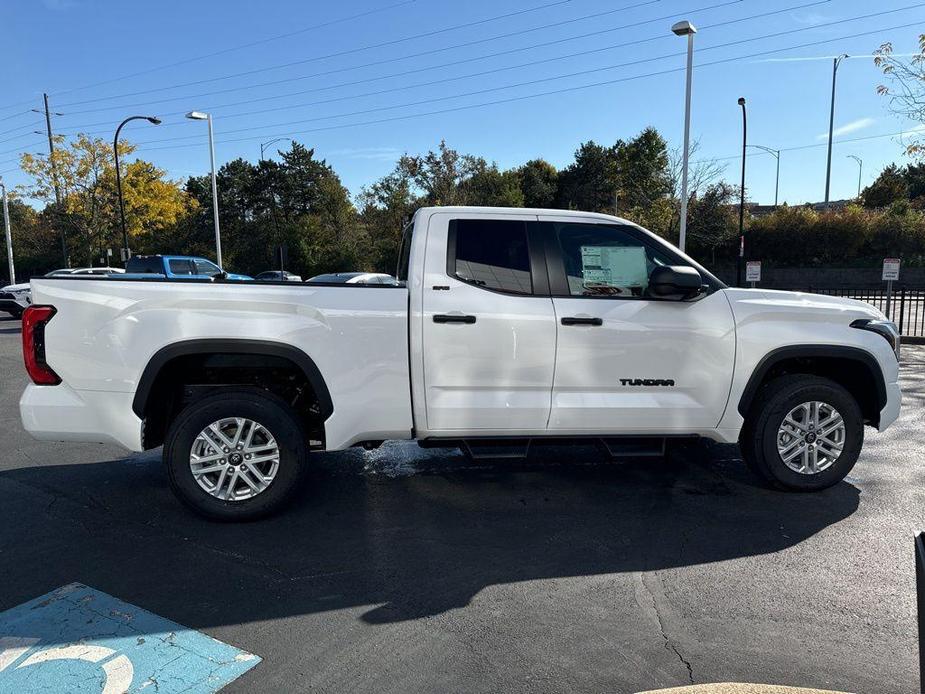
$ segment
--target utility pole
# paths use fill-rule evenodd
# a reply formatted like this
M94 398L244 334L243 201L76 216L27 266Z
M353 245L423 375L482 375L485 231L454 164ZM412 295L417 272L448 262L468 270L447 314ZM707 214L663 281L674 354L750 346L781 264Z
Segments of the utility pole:
M0 181L0 192L2 192L2 206L4 222L6 244L8 265L9 270L10 284L16 284L11 233L9 214L7 192L4 182Z
M834 130L835 99L836 97L836 81L838 69L842 61L850 56L843 54L833 59L833 69L831 99L829 136L828 141L827 165L826 172L825 197L824 203L827 210L830 205L830 194L831 172L832 154Z
M739 252L737 257L736 272L736 287L742 287L742 273L744 258L744 249L745 245L744 228L746 169L747 141L747 120L746 99L743 97L739 97L738 102L742 110L743 128L742 165L740 195L739 224Z
M46 129L49 147L49 162L51 170L53 185L55 193L56 209L58 213L58 222L63 262L63 267L69 267L65 230L60 217L61 195L59 180L57 174L57 168L54 149L54 142L51 121L51 112L49 106L49 99L47 93L43 93L44 109L44 113L46 124ZM32 111L39 112L36 108Z

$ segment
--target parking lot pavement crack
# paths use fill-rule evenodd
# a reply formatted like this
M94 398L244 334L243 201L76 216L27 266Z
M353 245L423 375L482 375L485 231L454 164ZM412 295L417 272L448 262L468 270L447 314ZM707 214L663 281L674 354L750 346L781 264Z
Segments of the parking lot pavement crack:
M689 682L692 686L695 682L692 664L680 651L674 640L669 635L663 607L660 603L665 599L661 590L653 589L649 582L661 583L656 571L649 574L638 574L638 583L651 602L650 612L656 623L660 634L664 642L665 649L674 654L686 669ZM647 607L641 604L644 609Z

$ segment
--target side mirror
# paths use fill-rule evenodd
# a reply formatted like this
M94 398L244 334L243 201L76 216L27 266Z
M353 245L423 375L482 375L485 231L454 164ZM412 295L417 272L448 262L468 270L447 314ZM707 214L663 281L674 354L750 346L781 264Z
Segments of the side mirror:
M702 290L702 278L697 270L688 266L662 266L654 269L651 273L649 279L649 292L654 296L667 298L674 297L681 299L688 299L698 295Z

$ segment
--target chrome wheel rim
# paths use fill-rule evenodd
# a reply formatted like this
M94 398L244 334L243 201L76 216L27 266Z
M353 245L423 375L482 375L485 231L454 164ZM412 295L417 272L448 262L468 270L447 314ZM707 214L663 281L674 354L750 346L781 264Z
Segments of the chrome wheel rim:
M788 468L800 474L811 475L819 474L833 465L838 459L845 445L846 429L842 416L834 407L827 403L819 401L809 401L796 406L784 417L777 434L777 447L781 459Z
M265 491L274 480L279 468L279 448L273 436L268 429L256 421L238 417L217 420L202 430L196 437L191 447L189 461L191 473L199 486L213 497L225 501L237 502L252 498Z

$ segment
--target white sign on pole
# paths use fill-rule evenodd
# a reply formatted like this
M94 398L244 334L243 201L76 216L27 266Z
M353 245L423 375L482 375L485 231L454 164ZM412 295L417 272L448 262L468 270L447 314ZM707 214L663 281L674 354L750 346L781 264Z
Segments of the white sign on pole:
M886 258L883 262L882 281L898 281L900 269L900 259L894 258Z
M746 264L746 281L756 283L761 281L761 261L748 261Z

